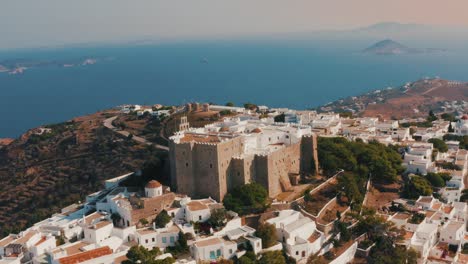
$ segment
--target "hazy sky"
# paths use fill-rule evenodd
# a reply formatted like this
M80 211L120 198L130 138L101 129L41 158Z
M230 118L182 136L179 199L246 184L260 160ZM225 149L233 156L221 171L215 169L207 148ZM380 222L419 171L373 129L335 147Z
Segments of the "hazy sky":
M340 29L364 26L383 21L390 21L406 23L440 24L449 25L468 25L468 0L292 0L132 0L0 0L0 49L104 41L116 41L149 38L173 38L214 37L308 31L323 29Z

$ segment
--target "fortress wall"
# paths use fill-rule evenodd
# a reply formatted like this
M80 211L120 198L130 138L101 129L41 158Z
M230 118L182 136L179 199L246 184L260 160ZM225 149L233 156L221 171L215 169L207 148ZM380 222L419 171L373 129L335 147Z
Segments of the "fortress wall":
M194 143L193 160L193 176L194 192L190 195L196 198L211 197L219 201L220 195L220 174L218 164L219 161L218 156L218 150L219 146L217 144L203 143Z
M193 145L190 143L174 144L176 143L171 142L170 151L171 161L171 180L175 185L178 192L187 194L191 195L195 192L194 185L194 174L193 168L194 164L193 159L194 155L197 155L196 151L193 149Z
M318 175L319 164L318 163L317 139L317 138L318 137L314 134L310 136L306 136L302 137L301 142L301 160L300 171L303 173L311 173L317 175Z
M218 161L217 165L219 173L219 196L215 198L219 201L223 199L226 193L240 182L244 182L237 178L237 174L235 175L233 174L231 169L233 165L233 157L241 155L243 151L243 147L242 138L238 137L225 142L219 143L217 151Z

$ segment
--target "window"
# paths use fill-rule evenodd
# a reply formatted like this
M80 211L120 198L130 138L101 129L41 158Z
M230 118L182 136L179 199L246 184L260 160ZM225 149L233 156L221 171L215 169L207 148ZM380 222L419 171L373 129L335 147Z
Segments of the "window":
M155 242L155 238L153 236L152 241L153 242Z
M219 248L216 252L217 257L221 256L221 251Z
M233 250L231 249L229 249L229 254L232 254L233 252Z
M299 253L300 252L296 251L296 255L299 255Z
M173 243L175 242L174 236L173 238L171 235L170 240L170 242Z
M210 259L216 259L215 252L214 251L210 251Z
M167 238L166 237L162 237L162 243L165 243L163 244L167 243Z
M186 167L190 166L188 165L190 164L186 163Z
M210 164L210 168L213 168L213 164Z
M305 257L305 251L302 251L302 257Z
M200 220L202 220L202 216L200 214L199 219Z
M148 239L145 239L145 243L148 244Z

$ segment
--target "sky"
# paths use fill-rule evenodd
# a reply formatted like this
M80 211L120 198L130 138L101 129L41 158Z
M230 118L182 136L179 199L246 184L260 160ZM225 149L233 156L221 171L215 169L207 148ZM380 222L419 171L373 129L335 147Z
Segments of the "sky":
M462 0L287 0L136 0L23 0L0 0L0 49L8 49L80 43L88 43L112 41L126 41L146 39L178 39L244 36L292 32L302 32L333 29L349 29L386 21L423 24L468 26L468 0Z

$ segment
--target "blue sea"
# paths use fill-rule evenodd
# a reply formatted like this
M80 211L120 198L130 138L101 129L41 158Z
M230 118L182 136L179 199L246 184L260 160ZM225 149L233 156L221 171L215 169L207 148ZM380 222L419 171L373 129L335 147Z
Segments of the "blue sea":
M0 51L0 60L25 58L31 60L75 60L79 58L103 58L93 65L66 68L52 66L28 69L23 74L11 75L0 73L0 137L16 137L27 130L36 126L64 121L75 117L122 104L181 104L194 101L224 104L229 101L239 104L250 102L276 107L289 107L299 109L313 108L337 99L391 86L395 87L421 78L438 76L448 79L468 81L468 52L460 50L453 50L446 53L397 56L380 56L364 55L360 51L373 43L364 41L358 42L298 40L231 40L227 41L197 41L143 45L118 45L31 50Z

